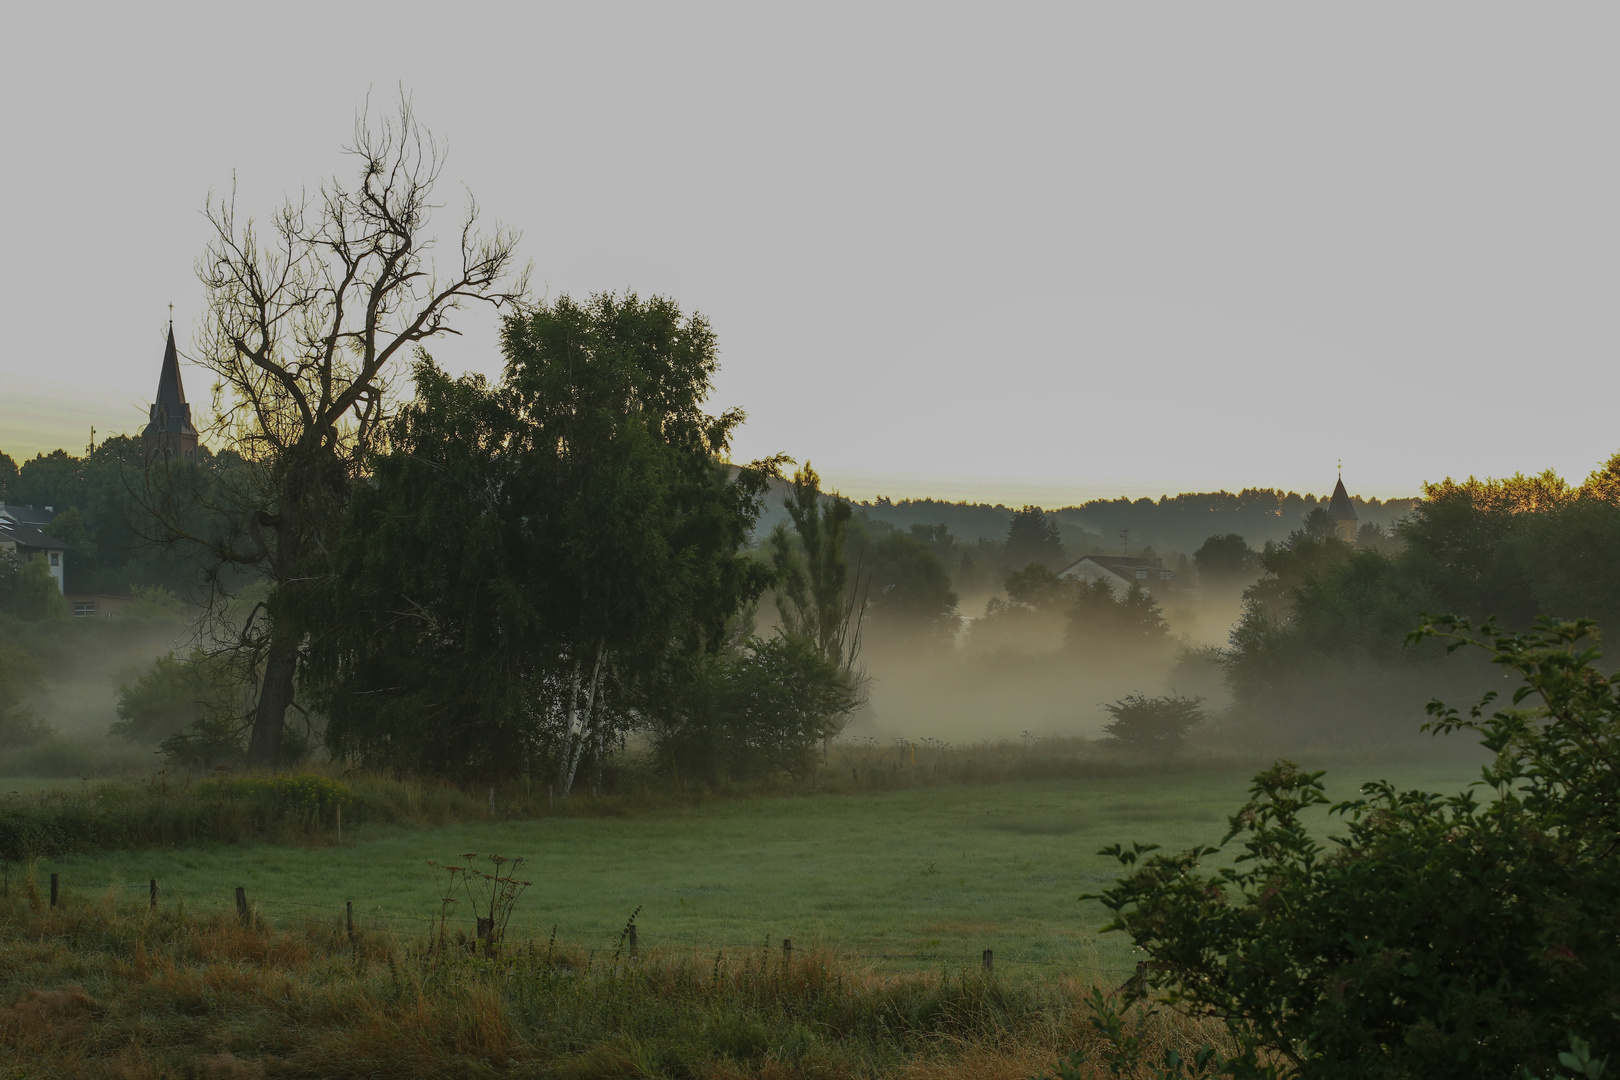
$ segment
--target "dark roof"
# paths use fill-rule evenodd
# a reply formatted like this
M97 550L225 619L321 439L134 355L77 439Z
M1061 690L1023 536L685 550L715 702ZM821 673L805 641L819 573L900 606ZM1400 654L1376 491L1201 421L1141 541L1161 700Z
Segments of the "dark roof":
M71 545L47 534L37 526L0 518L0 540L13 541L20 547L34 549L54 549L65 550L70 549Z
M179 365L172 322L169 329L156 397L150 409L149 423L143 431L143 436L166 434L197 435L192 423L190 407L185 398Z
M38 508L13 504L0 504L0 517L9 517L14 520L21 523L41 526L48 525L56 515L55 510L48 508Z
M1159 562L1127 557L1096 555L1089 555L1076 560L1060 572L1059 577L1076 568L1081 562L1090 561L1123 578L1133 579L1137 571L1149 571L1155 575L1168 574L1173 575L1174 571L1165 569Z
M1350 498L1343 484L1341 476L1337 483L1328 507L1329 516L1337 521L1354 521L1358 519Z

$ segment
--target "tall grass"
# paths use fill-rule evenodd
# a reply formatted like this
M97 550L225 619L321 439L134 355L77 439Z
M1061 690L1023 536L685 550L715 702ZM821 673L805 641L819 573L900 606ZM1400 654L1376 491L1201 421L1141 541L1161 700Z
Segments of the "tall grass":
M1084 739L1043 739L953 746L933 740L882 745L871 740L834 743L812 779L805 781L782 776L717 785L678 784L659 773L657 762L633 749L605 773L609 784L597 793L582 785L567 799L558 798L550 784L520 781L465 789L438 779L346 774L333 764L308 766L307 774L340 779L353 797L342 808L343 823L351 829L367 826L425 827L479 821L614 815L696 806L716 799L894 790L948 784L1107 777L1232 767L1232 760L1203 757L1172 760L1126 756ZM323 804L317 813L235 780L189 779L163 771L143 781L70 782L24 795L0 795L0 859L171 846L201 841L324 841L336 836L336 806Z
M1023 1078L1093 1039L1082 981L1024 982L972 970L884 976L817 953L769 949L711 956L588 954L553 942L509 941L493 959L448 942L360 932L352 941L335 922L274 925L253 913L249 919L123 904L115 891L48 909L25 885L0 903L0 1076L430 1077L455 1076L770 1078L810 1077ZM1153 1038L1186 1051L1209 1034L1177 1017L1159 1019Z

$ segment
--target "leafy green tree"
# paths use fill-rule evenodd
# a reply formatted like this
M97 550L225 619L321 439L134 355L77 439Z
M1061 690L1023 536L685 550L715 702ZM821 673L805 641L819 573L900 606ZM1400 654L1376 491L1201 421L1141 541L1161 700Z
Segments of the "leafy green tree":
M1010 604L1033 610L1044 610L1064 605L1072 597L1072 586L1046 565L1032 562L1008 575L1003 584Z
M7 498L8 502L42 508L50 507L59 512L83 501L85 482L84 462L61 448L26 460L17 469L16 479Z
M70 614L66 601L43 556L19 558L12 552L0 552L0 614L29 622L67 618Z
M895 532L870 545L865 557L874 623L903 634L917 634L932 640L947 640L959 630L962 621L957 609L959 597L944 566L929 547L912 536Z
M18 475L18 470L15 460L4 452L0 452L0 503L17 503L21 501L14 496Z
M1261 557L1265 573L1245 594L1249 603L1231 638L1226 664L1239 720L1267 733L1365 742L1414 733L1425 696L1438 684L1450 695L1466 693L1485 675L1480 666L1431 647L1401 649L1404 630L1424 611L1449 611L1477 619L1495 616L1512 628L1525 629L1537 617L1620 619L1620 573L1604 553L1620 544L1620 508L1612 461L1575 489L1552 473L1426 485L1424 499L1386 543L1348 545L1334 537L1316 539L1299 529L1282 544L1268 544Z
M564 298L508 319L503 333L519 454L512 484L522 546L549 555L549 566L531 578L534 602L557 633L560 649L559 789L566 794L587 748L599 763L605 746L631 719L612 695L661 676L672 653L716 650L734 613L761 594L769 571L741 553L762 506L767 476L778 471L780 459L760 462L735 474L723 463L742 411L704 412L718 366L716 339L707 321L664 298L597 295L585 306Z
M1242 535L1235 533L1209 536L1194 554L1193 559L1200 583L1206 587L1218 589L1230 588L1250 583L1260 566L1259 556L1249 545Z
M1022 567L1034 562L1053 570L1059 569L1067 562L1056 523L1038 506L1027 505L1014 514L1008 528L1005 544L1005 562L1009 567Z
M785 523L778 525L770 537L769 548L775 575L777 606L785 633L809 640L820 654L852 671L860 650L860 626L866 602L866 583L860 573L851 579L845 548L853 512L847 500L821 494L818 475L808 462L793 475L791 493L784 502L794 529L790 532Z
M720 646L729 620L764 589L770 572L742 554L775 461L733 472L722 462L740 412L712 416L702 411L716 367L714 338L706 322L662 298L631 297L597 296L582 306L566 297L507 319L503 338L508 362L501 386L490 388L477 378L452 380L425 361L417 369L417 397L389 427L390 453L376 457L370 483L356 492L335 558L336 575L318 622L334 629L311 640L312 671L330 718L326 737L335 754L375 765L472 777L527 775L549 763L565 798L587 753L601 757L637 718L637 705L661 699L658 684Z
M1170 754L1179 748L1187 733L1205 719L1201 698L1181 696L1174 694L1149 698L1137 692L1103 707L1112 719L1105 729L1107 740L1120 748L1140 752Z
M1301 530L1306 537L1320 541L1337 535L1337 524L1325 506L1316 506L1304 516Z
M206 721L221 722L240 731L242 719L251 708L251 689L230 667L230 654L209 654L199 649L183 660L171 654L156 658L148 668L121 686L115 710L120 719L110 726L110 735L143 745L156 745Z
M1099 581L1077 583L1072 594L1073 600L1067 614L1066 645L1073 650L1135 651L1168 647L1171 631L1156 598L1136 582L1119 594L1107 582Z
M28 697L37 690L42 679L39 664L28 653L0 642L0 749L33 745L50 734L50 729L27 704Z
M1419 633L1481 647L1494 663L1522 680L1509 707L1492 712L1493 692L1466 714L1432 702L1434 732L1472 731L1495 757L1473 789L1452 795L1399 790L1384 781L1363 785L1360 797L1332 807L1347 833L1325 843L1306 815L1326 802L1321 776L1283 761L1259 775L1221 844L1167 856L1141 844L1107 848L1128 871L1098 897L1151 960L1140 968L1142 989L1159 989L1192 1014L1222 1016L1249 1048L1274 1061L1279 1075L1307 1078L1386 1076L1552 1076L1573 1034L1596 1058L1620 1052L1620 863L1620 703L1616 678L1600 671L1590 623L1543 623L1522 635L1441 618ZM1237 863L1209 873L1201 864L1241 839Z
M513 422L499 395L479 375L454 380L424 359L415 370L415 395L390 423L389 452L375 457L369 482L355 490L332 558L336 577L320 595L331 611L314 610L311 620L331 630L311 637L308 671L315 701L327 716L326 740L332 756L371 768L466 779L503 779L534 771L549 664L560 646L531 597L527 575L547 572L549 552L527 552L514 528L525 508L513 504L509 433Z
M678 707L663 712L653 729L654 754L678 776L696 776L717 783L763 777L782 772L802 781L813 774L819 747L841 727L841 718L859 706L859 685L844 666L822 654L807 637L787 633L767 639L749 637L739 648L712 658L680 684Z

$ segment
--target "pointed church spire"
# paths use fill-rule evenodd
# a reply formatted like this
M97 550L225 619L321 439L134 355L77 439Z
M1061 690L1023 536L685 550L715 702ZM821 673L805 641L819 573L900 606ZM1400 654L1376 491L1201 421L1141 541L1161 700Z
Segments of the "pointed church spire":
M1329 504L1329 514L1335 521L1357 521L1357 515L1350 497L1343 483L1341 474L1338 480Z
M168 406L172 415L180 411L177 407L186 404L178 361L173 325L171 319L160 375L160 379L155 400L155 404Z
M155 400L150 409L149 422L142 434L144 448L149 459L156 455L195 458L199 435L192 423L190 407L185 398L179 365L171 312L171 317Z

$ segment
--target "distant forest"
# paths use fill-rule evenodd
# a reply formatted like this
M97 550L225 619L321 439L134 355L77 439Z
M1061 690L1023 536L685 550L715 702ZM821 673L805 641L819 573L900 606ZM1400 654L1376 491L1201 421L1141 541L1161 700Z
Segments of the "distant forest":
M1150 547L1161 556L1193 553L1210 536L1237 532L1256 550L1268 542L1283 542L1313 508L1326 505L1329 497L1263 488L1246 488L1235 494L1224 491L1165 495L1156 500L1148 498L1095 499L1077 506L1046 510L1056 524L1066 553L1075 558L1091 553L1120 553L1127 545L1133 554ZM906 531L914 525L944 525L955 538L971 543L980 540L1004 541L1017 508L997 504L880 498L874 501L854 503L858 516ZM1367 499L1351 497L1361 523L1374 522L1386 531L1415 508L1418 499ZM762 519L761 528L769 529L771 522Z

